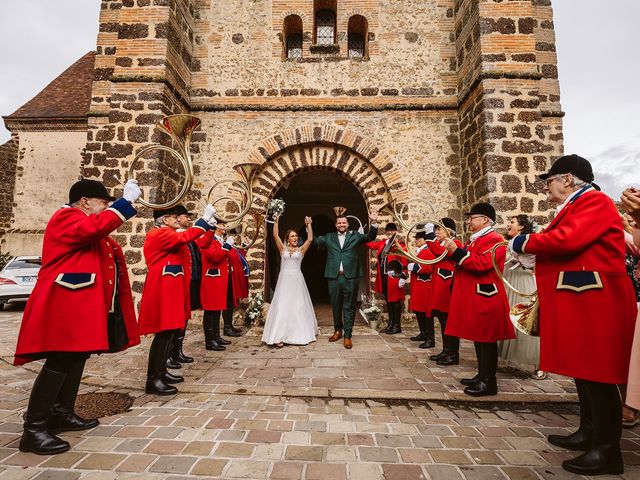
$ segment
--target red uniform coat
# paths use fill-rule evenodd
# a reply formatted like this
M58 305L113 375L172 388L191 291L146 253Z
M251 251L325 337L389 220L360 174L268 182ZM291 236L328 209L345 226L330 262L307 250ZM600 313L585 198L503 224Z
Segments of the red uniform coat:
M142 296L139 317L141 334L152 334L167 330L181 329L185 328L185 321L190 318L189 285L191 276L186 274L184 265L186 244L204 234L211 226L201 218L189 229L179 232L167 227L155 228L148 232L143 249L148 271L146 278Z
M449 308L451 296L451 288L455 272L455 263L452 259L452 252L448 252L446 257L435 265L431 280L431 293L429 311L432 312L435 310L445 313L449 312ZM437 240L428 244L435 259L441 255L445 248ZM457 239L453 240L460 248L463 244Z
M416 263L414 270L411 272L410 285L410 296L408 308L414 312L423 312L430 316L430 300L432 289L432 274L434 270L433 265L423 265ZM431 260L435 258L428 248L426 243L418 253L417 257L424 260Z
M182 262L185 273L185 278L188 283L192 281L192 262L191 253L186 243L181 248ZM201 236L193 240L197 248L201 250L208 248L215 237L215 230L211 229ZM193 309L191 304L192 304L190 296L191 292L189 287L186 293L188 298L190 311Z
M366 243L367 247L372 250L376 250L378 259L377 266L377 273L374 285L374 291L380 294L383 294L382 275L387 275L387 294L386 298L387 302L392 302L403 301L405 297L405 293L404 288L400 288L398 285L400 278L398 277L392 277L387 274L381 272L381 266L382 262L380 256L388 240L383 240ZM387 264L395 259L400 262L405 269L409 262L404 257L400 257L395 255L387 255Z
M88 215L78 208L65 207L54 213L45 230L42 253L42 263L37 282L25 308L15 354L14 365L20 365L45 356L46 352L105 352L109 350L107 321L114 297L114 290L117 282L119 305L123 316L128 339L126 348L136 345L140 342L126 263L120 247L109 235L127 219L135 215L136 211L127 200L119 199L101 213Z
M201 303L203 310L210 311L223 311L227 309L227 299L230 269L229 258L231 255L232 246L226 243L222 244L216 239L211 244L209 248L202 250L203 268L203 274L201 286ZM234 306L237 306L237 299L234 298Z
M622 224L614 203L604 194L590 188L574 197L558 214L542 233L518 236L513 242L515 251L537 255L535 271L540 305L540 325L541 369L559 374L586 380L616 384L626 383L636 316L636 303L633 288L624 268L625 243Z
M245 251L234 247L230 250L229 260L232 279L232 284L235 306L240 299L247 298L249 293L248 282L249 275L250 273L248 264L245 257L246 253Z
M458 263L454 281L445 334L479 342L492 342L515 338L515 332L510 317L510 311L504 285L494 270L491 257L491 248L497 243L505 241L502 237L492 230L490 230L478 238L453 252L452 259ZM499 268L503 269L505 258L505 247L496 250L496 258Z

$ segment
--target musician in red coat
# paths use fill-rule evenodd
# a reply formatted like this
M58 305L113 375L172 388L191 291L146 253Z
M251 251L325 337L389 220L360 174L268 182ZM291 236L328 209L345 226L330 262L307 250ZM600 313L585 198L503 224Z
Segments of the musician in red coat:
M434 345L434 325L430 307L430 301L432 286L432 282L433 264L412 263L408 264L407 268L410 273L410 296L408 308L415 313L419 329L419 334L410 338L413 341L422 341L418 348L432 348ZM432 223L429 232L422 230L417 231L414 237L416 249L416 256L422 260L433 260L434 258L428 247L428 242L434 239L433 227Z
M227 288L229 297L227 307L222 313L224 327L223 330L224 335L236 337L242 335L242 330L237 328L233 324L233 316L234 310L239 304L240 300L248 296L248 284L249 268L244 255L244 251L235 246L235 242L237 238L237 231L232 229L226 239L227 241L233 238L233 246L229 253L229 278Z
M182 232L177 231L180 227L177 217L180 211L175 207L164 210L154 210L155 227L147 233L143 249L148 271L142 295L139 318L141 334L155 334L149 353L146 387L145 392L160 395L171 395L177 393L177 389L171 384L183 382L183 377L168 373L166 369L167 360L174 336L183 330L191 313L189 298L190 277L184 266L186 244L201 236L211 229L215 210L211 205L207 205L201 219L197 220L194 226Z
M407 278L406 267L408 263L405 258L395 255L387 255L397 233L397 225L394 223L388 223L385 228L385 232L386 240L375 241L366 243L367 247L372 250L376 250L377 256L377 273L374 285L374 291L384 296L387 303L387 307L389 316L389 323L387 327L381 331L382 333L393 334L401 333L401 318L402 306L405 296L404 286Z
M583 475L623 474L623 464L620 449L621 425L621 401L615 384L626 383L637 308L632 285L626 274L624 233L620 217L612 200L591 185L594 179L590 163L576 154L559 158L547 173L539 177L546 182L544 190L549 201L559 205L555 218L543 232L516 236L509 244L513 252L535 255L536 262L535 271L540 306L539 315L540 325L541 369L574 378L580 402L580 428L569 436L549 435L550 443L565 448L587 452L574 459L563 462L563 469Z
M429 307L433 318L440 322L443 348L440 353L430 356L430 360L436 361L440 366L454 365L459 363L459 337L445 334L451 296L451 291L455 270L455 264L451 257L453 253L447 250L441 243L447 238L452 238L458 247L462 247L462 243L456 238L456 225L453 219L445 217L441 219L441 223L446 227L446 231L439 227L435 229L436 240L428 244L430 250L435 258L439 257L445 250L448 252L445 258L435 264L431 284L432 288Z
M463 379L461 383L467 386L463 392L472 396L485 396L498 394L496 376L498 357L497 341L515 338L515 334L510 317L509 305L504 286L494 269L491 254L492 247L504 239L492 229L496 218L495 209L488 203L478 203L466 214L468 227L472 234L469 241L461 249L452 238L446 238L443 242L445 247L452 253L451 258L457 265L446 326L446 334L474 341L478 363L478 374L470 379ZM499 269L503 269L505 258L505 247L496 250L496 259Z
M190 279L188 292L189 298L190 311L196 310L201 308L200 301L200 291L202 275L202 260L201 249L208 248L214 237L214 230L212 229L201 236L189 242L181 248L183 258L182 262L184 267L185 277ZM174 336L166 366L173 369L181 368L181 364L186 363L192 363L194 359L184 353L183 348L189 318L185 323L185 327L178 333ZM190 212L182 205L176 205L177 214L177 219L180 226L180 231L185 231L191 226L192 218L194 214Z
M215 237L208 249L202 249L203 263L203 275L201 289L201 303L204 311L203 322L203 327L205 339L205 346L206 350L222 351L226 349L225 345L232 343L220 336L220 320L222 312L237 305L237 300L234 299L230 263L235 238L230 236L225 239L226 227L221 221L217 226ZM225 329L225 335L232 336L240 335Z
M93 180L81 180L73 185L69 192L69 204L56 211L48 222L45 230L42 253L42 263L37 282L25 308L15 354L14 365L21 365L34 360L45 359L45 363L33 385L25 418L23 434L19 446L20 450L43 454L60 453L69 449L69 443L56 436L58 432L94 428L98 423L96 419L85 420L75 414L74 406L85 364L91 353L117 352L138 344L139 337L125 260L121 249L109 234L137 213L131 203L141 195L135 179L126 183L123 197L108 205L113 199L101 183Z

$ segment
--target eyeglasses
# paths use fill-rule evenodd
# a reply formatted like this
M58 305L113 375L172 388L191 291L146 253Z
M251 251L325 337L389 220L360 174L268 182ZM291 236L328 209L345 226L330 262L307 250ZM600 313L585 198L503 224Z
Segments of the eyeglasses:
M552 182L565 175L568 175L566 174L557 174L559 175L554 175L550 177L549 177L545 180L545 184L546 188L549 188Z
M485 215L481 215L477 214L475 215L469 215L466 219L468 222L471 221L476 218L486 217Z

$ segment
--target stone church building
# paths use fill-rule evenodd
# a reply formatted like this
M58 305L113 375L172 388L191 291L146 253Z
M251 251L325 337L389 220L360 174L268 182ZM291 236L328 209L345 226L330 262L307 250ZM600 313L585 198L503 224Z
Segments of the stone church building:
M429 203L438 217L451 216L462 226L462 213L477 201L489 201L497 208L500 223L517 213L531 214L545 221L547 208L534 183L536 174L545 170L562 151L562 124L551 0L102 0L95 51L86 54L25 105L3 119L13 137L0 148L0 243L3 253L37 254L48 217L65 202L69 185L80 177L97 178L116 191L137 151L155 141L170 145L170 138L153 127L162 116L189 112L203 120L191 143L196 178L186 206L197 213L208 189L218 179L234 175L233 165L252 161L260 166L254 185L256 210L278 196L287 202L283 228L302 226L304 215L312 215L319 234L332 228L333 207L339 205L367 223L367 209L377 209L390 200L407 201L409 217ZM141 209L140 215L117 231L116 237L126 250L136 292L140 292L145 271L141 248L151 222L149 209ZM271 241L261 239L249 254L253 290L267 289L276 266ZM321 259L310 255L305 272L315 299L323 297ZM147 199L154 200L153 184L141 181Z

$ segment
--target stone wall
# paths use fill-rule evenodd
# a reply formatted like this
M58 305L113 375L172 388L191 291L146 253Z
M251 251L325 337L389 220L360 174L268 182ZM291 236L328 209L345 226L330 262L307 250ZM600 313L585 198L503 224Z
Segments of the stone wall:
M0 240L6 229L10 227L13 214L13 207L15 191L15 186L18 158L18 150L19 144L17 136L13 135L11 139L4 144L0 146Z
M48 219L62 205L68 202L68 191L71 184L78 180L80 172L81 153L86 143L86 136L84 132L26 131L13 138L18 145L15 181L14 204L10 225L2 239L3 249L20 254L38 254L41 250L42 235Z

